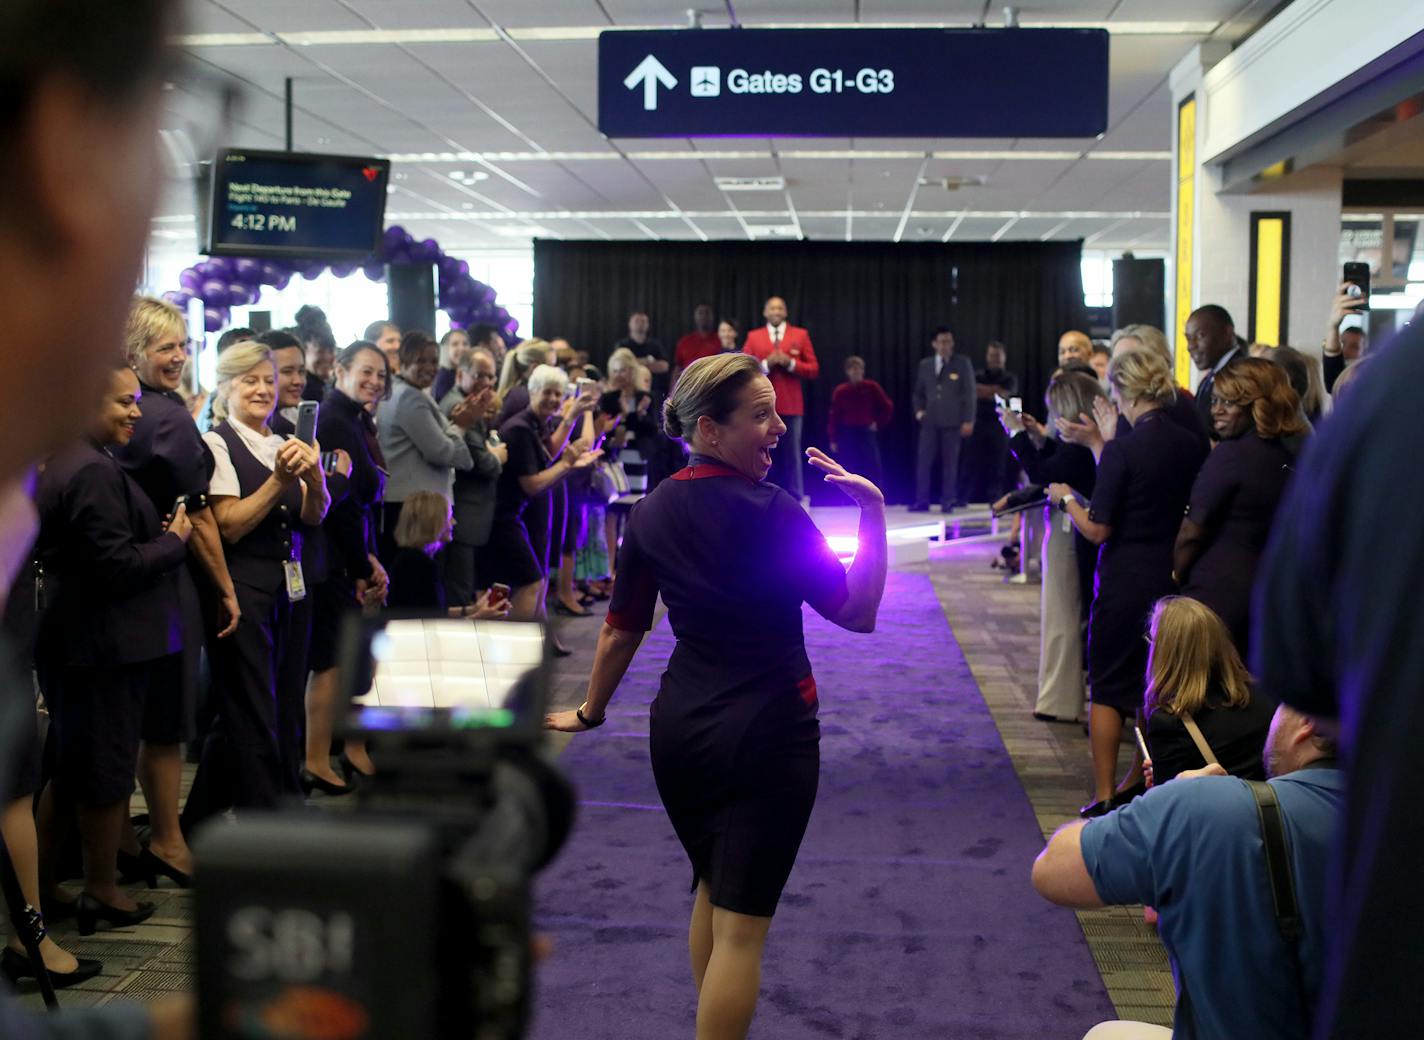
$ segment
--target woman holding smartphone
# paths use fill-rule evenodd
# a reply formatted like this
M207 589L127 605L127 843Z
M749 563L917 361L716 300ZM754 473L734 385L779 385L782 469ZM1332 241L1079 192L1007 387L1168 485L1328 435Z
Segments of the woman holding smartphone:
M190 800L190 814L197 820L230 808L273 808L287 795L300 794L301 726L305 681L291 665L292 656L305 654L291 637L293 607L308 595L302 565L302 525L320 525L328 509L329 495L319 459L319 446L274 434L268 423L277 403L277 373L272 353L259 342L232 346L219 359L214 415L219 423L204 436L216 459L209 497L227 552L243 615L234 639L217 644L212 651L216 720L205 744Z

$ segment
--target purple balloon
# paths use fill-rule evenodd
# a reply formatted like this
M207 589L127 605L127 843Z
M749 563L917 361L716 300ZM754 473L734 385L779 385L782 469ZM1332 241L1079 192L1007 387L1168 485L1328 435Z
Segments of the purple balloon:
M331 265L331 271L334 276L338 278L345 278L352 274L356 270L358 265L351 263L339 263Z
M219 308L226 307L228 303L228 283L218 278L209 278L203 282L196 295L202 299L208 307Z
M394 225L385 229L383 236L384 241L393 245L403 244L409 237L404 229L398 225Z
M394 265L399 264L408 264L412 262L412 257L406 246L402 246L387 254L386 259L387 263Z
M195 269L190 267L181 272L178 280L183 289L191 291L197 290L201 285L204 279L202 274Z
M290 273L282 273L272 284L273 288L279 291L284 290L290 283L292 276Z
M267 260L260 263L259 279L262 284L275 284L287 271L284 265L274 261Z
M227 309L209 306L204 309L204 326L207 332L216 332L223 328L228 322L230 315Z
M302 276L308 280L314 280L321 275L327 266L324 262L319 260L308 263L301 271Z
M186 311L188 302L193 298L192 294L184 289L179 291L170 291L163 294L163 299Z
M453 280L459 276L458 265L459 261L452 257L442 254L436 262L442 279L448 279Z
M237 258L232 264L234 280L250 284L257 284L263 272L263 265L261 261L251 258Z
M469 275L469 264L463 260L459 260L457 263L457 270L460 275Z
M231 261L224 257L215 257L208 260L209 277L231 280L233 276L233 269Z
M249 305L257 300L257 292L244 282L231 282L227 288L228 302L229 306L244 306Z
M363 265L362 270L365 275L369 280L377 282L383 281L385 277L385 264L379 260L372 260Z
M519 322L515 319L511 319L502 327L506 333L508 338L516 337L519 326ZM509 344L512 346L518 342L516 338Z
M441 254L439 245L436 240L427 238L411 248L411 255L420 262L433 264L437 262Z

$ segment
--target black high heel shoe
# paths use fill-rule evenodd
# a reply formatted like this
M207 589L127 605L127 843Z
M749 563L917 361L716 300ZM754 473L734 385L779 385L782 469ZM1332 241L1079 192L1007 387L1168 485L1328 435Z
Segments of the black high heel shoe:
M350 794L355 789L349 778L345 784L336 784L303 768L300 774L300 784L305 794L311 794L314 789L330 797L338 797Z
M76 913L77 900L41 897L41 912L46 924L54 924L74 917Z
M374 777L374 773L366 773L359 769L343 751L338 758L338 764L342 774L348 785L357 785Z
M103 921L116 928L131 927L143 922L154 914L156 908L153 903L140 902L134 911L126 911L103 903L86 892L79 897L76 906L76 913L79 935L87 937L94 934L98 922Z
M569 607L560 600L555 599L553 604L556 613L566 616L578 618L585 618L594 616L593 612L587 609L583 609L576 611Z
M146 847L138 858L145 873L145 878L148 888L153 889L157 888L157 877L161 875L170 879L181 889L190 889L193 884L192 876L171 865Z
M150 888L154 887L152 875L143 858L143 850L141 846L141 852L137 854L131 854L121 849L117 853L117 861L118 883L122 885L131 885L142 881L147 884Z
M38 971L30 958L6 946L0 954L0 970L13 986L18 986L22 978L38 979ZM100 974L103 966L100 960L77 958L77 968L70 973L48 972L51 983L57 989L71 986Z
M1114 793L1109 802L1109 806L1114 809L1127 804L1136 798L1146 793L1147 788L1144 780L1141 780L1129 787L1121 789Z

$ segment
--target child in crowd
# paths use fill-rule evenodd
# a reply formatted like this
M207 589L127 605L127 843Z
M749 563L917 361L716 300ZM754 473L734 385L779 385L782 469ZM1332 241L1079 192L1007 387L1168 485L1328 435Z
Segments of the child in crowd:
M451 540L454 526L453 509L449 499L433 491L413 492L403 503L395 531L395 541L398 548L389 570L390 588L387 604L392 610L438 610L448 612L451 617L491 620L506 617L511 607L507 598L499 606L491 606L489 590L482 592L473 604L448 607L442 567L436 562L436 556Z

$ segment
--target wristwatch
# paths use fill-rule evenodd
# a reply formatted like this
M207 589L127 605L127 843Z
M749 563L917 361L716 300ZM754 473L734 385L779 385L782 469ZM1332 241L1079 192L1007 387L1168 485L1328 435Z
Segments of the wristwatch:
M1060 499L1057 505L1060 512L1067 514L1068 510L1068 504L1072 494L1064 494Z

